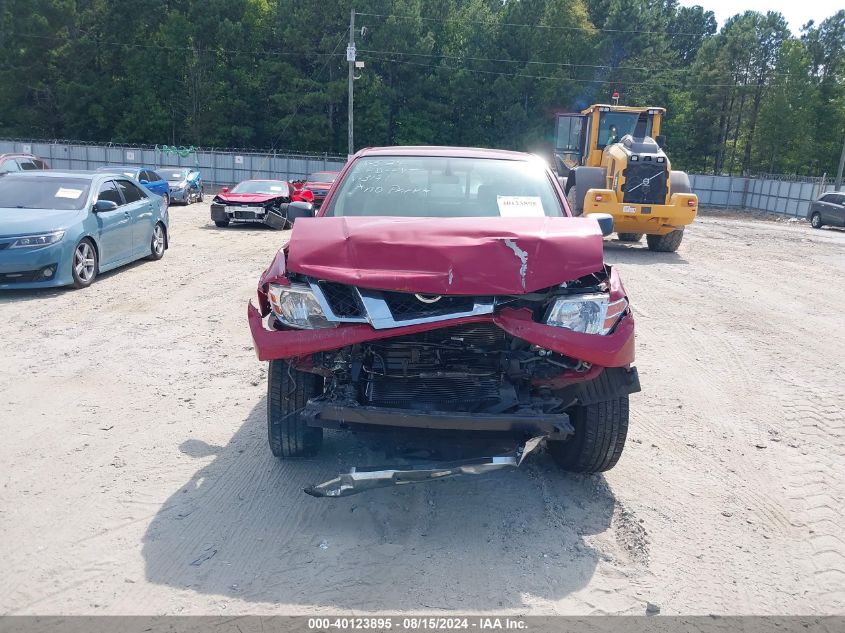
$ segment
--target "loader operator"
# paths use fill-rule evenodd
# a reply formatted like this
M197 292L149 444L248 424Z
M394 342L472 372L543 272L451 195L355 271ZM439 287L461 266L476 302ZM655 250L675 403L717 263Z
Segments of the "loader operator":
M609 131L609 135L607 141L605 145L611 145L617 143L619 140L617 127L615 125L611 125Z

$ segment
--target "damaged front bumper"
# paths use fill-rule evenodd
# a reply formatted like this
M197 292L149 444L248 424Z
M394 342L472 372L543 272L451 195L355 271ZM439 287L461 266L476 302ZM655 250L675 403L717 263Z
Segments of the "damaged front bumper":
M512 452L504 455L448 462L415 465L402 468L370 468L362 469L354 468L348 473L343 473L328 481L305 488L304 492L315 497L341 497L353 495L371 489L396 485L427 482L462 475L476 475L506 468L518 468L526 456L538 448L546 436L537 436L531 438Z
M310 426L329 428L346 428L350 425L415 428L419 429L469 431L486 431L530 435L537 434L552 435L557 439L565 439L575 432L566 413L544 414L536 412L491 414L478 412L472 413L387 408L337 402L315 398L307 403L302 414Z
M564 354L600 367L626 367L633 363L635 354L634 323L633 315L628 314L611 334L604 336L581 333L533 321L528 310L504 308L498 314L460 317L450 320L406 326L399 328L376 330L368 324L350 324L331 329L307 330L275 330L265 326L264 319L256 306L250 302L247 307L247 316L255 349L259 360L289 359L366 342L438 329L451 325L492 322L508 334L548 350Z
M287 222L287 218L274 208L257 205L249 206L241 206L225 205L218 203L212 203L210 207L211 217L212 221L245 222L254 222L263 223L275 229L281 229L285 227Z

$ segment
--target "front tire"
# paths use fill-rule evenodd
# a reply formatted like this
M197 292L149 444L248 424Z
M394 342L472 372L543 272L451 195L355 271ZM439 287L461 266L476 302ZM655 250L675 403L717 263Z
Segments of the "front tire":
M318 453L322 445L323 428L309 427L301 413L309 399L318 395L322 392L319 376L294 369L289 362L281 360L274 360L269 363L267 410L268 438L273 455L281 459L310 457Z
M617 236L619 241L626 242L633 242L635 243L640 241L643 235L642 233L618 233Z
M223 228L228 227L230 223L228 219L224 219L226 220L216 220L214 221L215 225L219 228Z
M79 242L74 250L72 261L72 270L73 286L78 289L87 288L92 284L98 273L98 257L96 249L93 242L88 238L84 238Z
M812 228L817 229L821 229L823 225L820 213L814 212L811 217L811 221L810 223Z
M677 252L683 238L684 229L677 229L665 235L647 235L646 237L649 250L657 252Z
M147 257L148 260L155 261L162 259L166 246L166 231L162 223L158 222L154 227L150 247L150 253Z
M582 472L593 473L607 471L614 467L622 454L627 435L629 419L629 396L625 396L576 408L572 420L575 431L574 436L565 441L548 441L548 450L555 462L563 469L572 472Z

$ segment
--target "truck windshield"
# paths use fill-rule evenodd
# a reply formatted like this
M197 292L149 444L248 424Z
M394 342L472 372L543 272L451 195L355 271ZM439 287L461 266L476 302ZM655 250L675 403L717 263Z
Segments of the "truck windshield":
M325 216L477 217L528 217L565 215L561 203L542 163L499 159L429 156L370 156L356 160L344 177L325 211Z
M630 134L639 137L652 135L652 121L653 117L646 112L641 113L633 112L602 112L599 122L598 148L602 149L608 145L618 142L626 135Z

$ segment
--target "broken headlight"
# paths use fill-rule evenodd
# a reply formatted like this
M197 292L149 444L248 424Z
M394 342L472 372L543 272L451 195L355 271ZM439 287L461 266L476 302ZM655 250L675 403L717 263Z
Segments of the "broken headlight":
M628 304L625 298L610 302L608 295L603 293L594 293L558 298L550 307L544 320L547 325L565 328L577 332L591 334L609 334L624 314Z
M319 303L308 286L300 285L284 286L270 283L267 294L273 313L281 323L290 327L302 329L315 329L336 327L336 323L328 322Z

